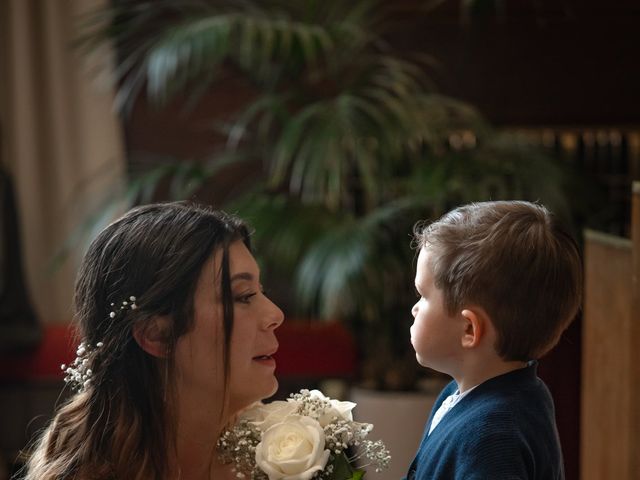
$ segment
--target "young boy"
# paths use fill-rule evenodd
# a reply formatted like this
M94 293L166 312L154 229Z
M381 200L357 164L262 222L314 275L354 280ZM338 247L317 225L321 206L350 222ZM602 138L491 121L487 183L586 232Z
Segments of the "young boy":
M582 273L580 256L576 243L543 206L521 201L498 201L472 204L455 209L430 226L416 228L415 235L419 248L415 284L419 298L412 311L411 341L420 364L452 376L454 380L442 392L434 405L416 456L407 473L408 480L532 479L551 480L564 478L562 454L555 422L553 401L547 388L536 374L537 360L552 348L575 316L581 302Z

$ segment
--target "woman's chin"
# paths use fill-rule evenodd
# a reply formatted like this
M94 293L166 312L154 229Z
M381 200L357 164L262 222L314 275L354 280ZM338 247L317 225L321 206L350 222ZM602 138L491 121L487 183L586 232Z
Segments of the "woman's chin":
M263 388L257 388L251 392L244 392L238 395L232 395L230 401L230 406L233 411L239 411L244 409L256 402L262 401L271 397L278 391L278 382L274 375L269 383L263 385ZM253 384L256 388L257 385Z
M279 384L277 379L274 375L268 385L266 385L262 392L253 401L261 401L267 399L272 396L277 392Z
M270 390L266 396L262 398L264 399L272 396L277 392L279 385L277 378L274 375L273 380L273 384Z

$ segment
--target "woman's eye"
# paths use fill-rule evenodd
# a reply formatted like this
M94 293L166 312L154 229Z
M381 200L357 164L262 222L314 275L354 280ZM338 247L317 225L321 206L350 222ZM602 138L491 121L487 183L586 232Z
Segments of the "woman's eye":
M250 293L249 293L237 296L235 299L237 302L245 304L249 304L251 300L251 298L258 294L256 292L252 292Z

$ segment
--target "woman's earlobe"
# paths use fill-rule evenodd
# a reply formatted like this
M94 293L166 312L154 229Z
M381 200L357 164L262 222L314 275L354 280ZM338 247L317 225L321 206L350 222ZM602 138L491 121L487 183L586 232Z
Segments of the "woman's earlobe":
M166 358L168 353L168 346L170 326L170 321L169 317L163 316L156 316L136 322L133 327L132 333L134 338L138 344L144 351L153 356L159 358Z

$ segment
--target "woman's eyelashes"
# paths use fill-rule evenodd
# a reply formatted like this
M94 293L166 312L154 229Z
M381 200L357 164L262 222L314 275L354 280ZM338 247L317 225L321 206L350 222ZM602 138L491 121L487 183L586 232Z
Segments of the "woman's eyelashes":
M257 292L247 292L249 293L244 293L239 295L235 297L235 301L239 303L247 304L251 303L251 299L257 295Z
M238 295L235 297L235 301L239 303L248 304L250 304L253 297L254 297L259 293L256 291L250 291ZM260 286L259 291L262 295L266 295L265 290L261 287Z

